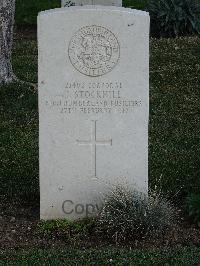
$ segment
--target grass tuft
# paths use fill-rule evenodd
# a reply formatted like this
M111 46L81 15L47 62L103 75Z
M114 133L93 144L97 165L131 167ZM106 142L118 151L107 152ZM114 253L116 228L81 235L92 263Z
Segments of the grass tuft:
M97 222L100 232L106 233L109 238L111 237L118 242L125 241L136 238L140 239L146 236L153 236L162 234L165 235L166 231L171 229L176 226L178 217L177 212L168 200L162 197L155 194L155 193L148 196L146 194L142 193L130 188L121 186L116 186L109 193L106 197L105 203L102 211L99 216Z

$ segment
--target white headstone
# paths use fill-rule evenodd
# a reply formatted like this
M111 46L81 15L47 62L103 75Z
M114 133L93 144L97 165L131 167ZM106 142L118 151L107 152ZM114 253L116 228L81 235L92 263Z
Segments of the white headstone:
M39 13L38 22L39 60L39 100L40 134L40 180L41 202L41 219L54 219L58 218L75 219L94 214L101 206L101 198L112 185L121 184L126 184L146 193L148 189L148 126L149 104L149 16L146 12L114 7L73 7L53 10Z
M62 0L62 7L78 6L87 5L100 5L113 6L117 6L121 7L122 5L122 0Z

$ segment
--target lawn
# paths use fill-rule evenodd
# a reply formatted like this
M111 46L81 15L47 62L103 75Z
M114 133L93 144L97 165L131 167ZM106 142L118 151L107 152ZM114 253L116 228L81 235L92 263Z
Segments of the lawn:
M150 265L171 266L175 265L188 266L198 266L200 259L200 250L196 248L187 248L179 250L148 251L131 250L123 249L116 249L110 248L108 249L101 249L97 250L95 249L83 250L67 249L55 250L57 249L49 250L37 250L18 252L7 252L0 254L0 265L14 265L46 265L51 266L68 265L122 265L126 266L131 265L145 265L152 266Z

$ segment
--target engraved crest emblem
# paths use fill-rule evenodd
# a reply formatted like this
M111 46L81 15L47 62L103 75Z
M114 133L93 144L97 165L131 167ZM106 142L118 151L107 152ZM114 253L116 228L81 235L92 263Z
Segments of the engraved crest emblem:
M119 60L120 56L120 46L118 41L114 34L109 30L103 27L99 26L91 25L93 26L87 26L82 28L77 32L75 34L72 38L69 44L68 52L69 58L72 64L76 70L85 75L94 77L101 76L111 71L117 64Z

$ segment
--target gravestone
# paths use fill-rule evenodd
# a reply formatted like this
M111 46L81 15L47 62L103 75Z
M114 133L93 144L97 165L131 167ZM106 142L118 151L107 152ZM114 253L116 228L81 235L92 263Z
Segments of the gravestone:
M85 7L73 7L57 9L40 13L38 17L39 67L39 114L40 126L39 130L40 148L40 175L41 219L55 219L59 218L76 219L96 214L102 206L102 199L105 193L115 185L127 185L145 193L148 191L148 126L149 104L149 16L147 12L116 7L89 6Z
M117 6L121 7L122 5L122 0L62 0L62 7L78 6L87 5L100 5L113 6Z

